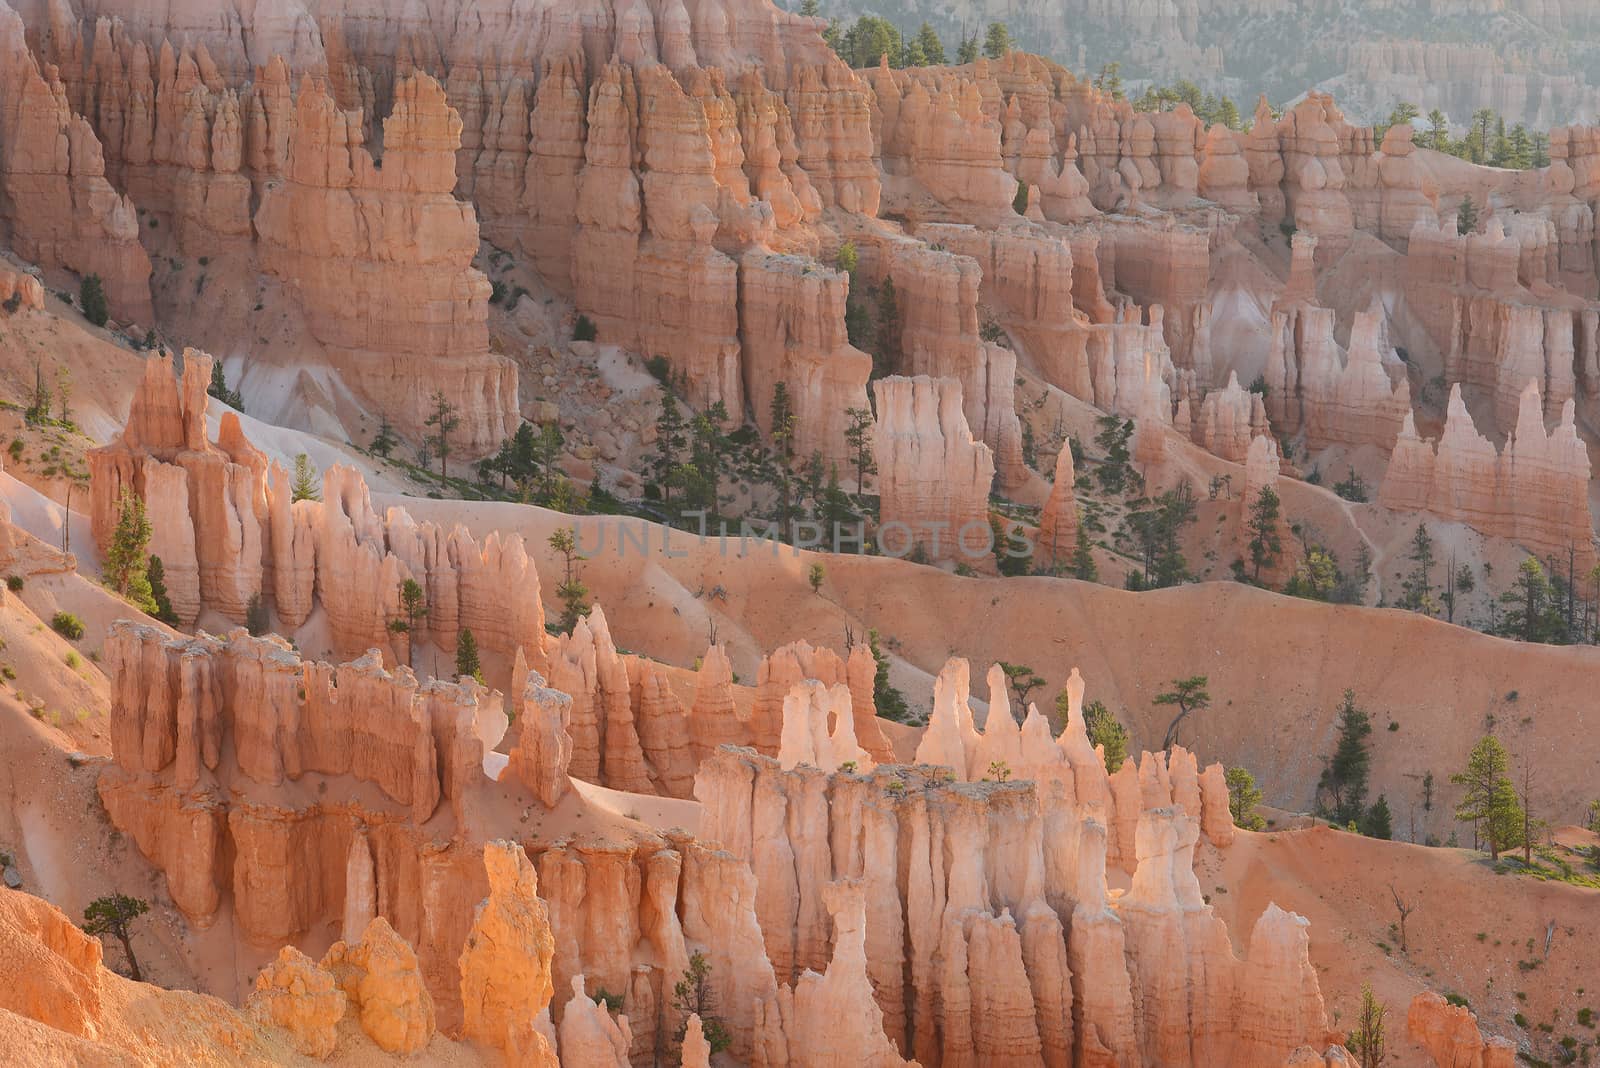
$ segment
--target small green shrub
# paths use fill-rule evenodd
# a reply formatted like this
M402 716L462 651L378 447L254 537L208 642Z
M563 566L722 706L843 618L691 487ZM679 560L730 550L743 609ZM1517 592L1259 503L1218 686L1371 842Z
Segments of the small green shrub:
M597 328L591 319L587 315L579 314L573 332L573 341L594 341L597 336Z
M14 681L17 676L15 670L9 665L0 666L0 677L2 677L7 681Z
M51 621L51 627L58 633L70 640L80 640L86 631L80 618L71 612L60 611L55 614Z
M65 655L64 661L68 667L75 670L81 666L82 661L76 651L69 650Z
M24 576L13 574L7 577L6 582L7 588L12 592L19 592L24 588L25 582Z

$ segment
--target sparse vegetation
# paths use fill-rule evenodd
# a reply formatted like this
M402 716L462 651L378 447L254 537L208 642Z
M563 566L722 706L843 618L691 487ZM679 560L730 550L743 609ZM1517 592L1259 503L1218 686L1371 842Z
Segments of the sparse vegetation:
M713 1055L728 1049L732 1042L732 1036L718 1015L714 996L709 981L711 966L703 953L697 950L690 958L687 968L673 988L672 1008L684 1018L675 1035L674 1044L681 1046L686 1029L688 1015L698 1015L703 1035Z
M902 693L890 683L889 676L890 664L888 656L883 652L879 632L875 629L869 629L867 637L869 649L875 661L876 666L873 697L876 715L896 722L911 723L914 719Z
M59 611L52 616L51 625L52 629L62 636L73 641L79 640L84 636L85 628L81 619L75 614L65 611Z
M209 395L217 399L241 412L245 410L240 392L229 388L226 379L222 360L217 360L213 362L210 380L207 391Z

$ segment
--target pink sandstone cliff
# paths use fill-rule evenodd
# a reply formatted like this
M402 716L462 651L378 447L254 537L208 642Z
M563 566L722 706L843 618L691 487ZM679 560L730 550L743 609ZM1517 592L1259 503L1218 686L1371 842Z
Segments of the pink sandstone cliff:
M982 549L988 538L987 500L995 472L992 450L973 436L962 410L962 386L956 379L894 376L874 382L878 418L873 439L878 472L882 524L897 524L907 543L892 542L884 547L904 555L919 547L933 561L958 558L976 568L989 566ZM957 540L964 531L974 549L964 550Z
M1500 450L1478 433L1457 385L1452 388L1444 430L1436 443L1420 439L1409 414L1396 443L1378 500L1388 508L1429 514L1445 520L1463 522L1487 535L1507 538L1538 554L1565 554L1571 547L1585 569L1594 558L1593 531L1587 500L1590 466L1587 451L1575 428L1573 400L1565 403L1558 428L1547 433L1538 384L1530 380L1522 392L1519 418L1506 446Z
M359 116L342 111L326 92L308 81L300 86L284 177L266 187L256 219L264 268L285 280L297 293L315 337L332 350L344 378L372 409L388 412L402 435L422 438L433 390L440 390L461 415L458 448L468 456L492 450L514 430L517 420L517 371L509 361L489 354L486 321L490 288L487 279L471 266L479 241L473 209L450 195L455 184L454 155L462 124L435 80L419 73L397 84L393 109L383 124L381 161L366 149Z

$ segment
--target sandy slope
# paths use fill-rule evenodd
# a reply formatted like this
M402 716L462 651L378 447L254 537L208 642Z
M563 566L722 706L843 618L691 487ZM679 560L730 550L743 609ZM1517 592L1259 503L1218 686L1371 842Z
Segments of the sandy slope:
M1391 1011L1389 1038L1401 1065L1432 1063L1403 1038L1405 1007L1422 988L1466 996L1484 1032L1505 1035L1545 1060L1553 1059L1557 1041L1566 1034L1591 1042L1596 1034L1574 1022L1580 1007L1600 1011L1600 986L1594 964L1593 935L1600 923L1600 891L1494 873L1486 857L1463 850L1437 849L1376 841L1325 828L1262 834L1241 833L1234 846L1221 854L1208 848L1200 870L1201 885L1237 943L1270 901L1310 919L1311 954L1328 1007L1348 1027L1359 1005L1361 983L1368 980ZM1413 910L1407 920L1407 950L1401 951L1392 887ZM1529 1023L1525 1030L1513 1021L1520 1011ZM1553 1032L1543 1033L1537 1025L1553 1021ZM1546 931L1553 931L1545 953Z

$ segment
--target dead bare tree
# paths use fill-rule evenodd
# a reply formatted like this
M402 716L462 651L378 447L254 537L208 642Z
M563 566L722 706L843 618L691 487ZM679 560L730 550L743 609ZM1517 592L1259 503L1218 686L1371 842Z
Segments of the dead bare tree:
M1404 901L1392 882L1390 888L1399 917L1398 927L1400 947L1403 953L1407 950L1407 920L1410 914L1417 908L1417 904Z

